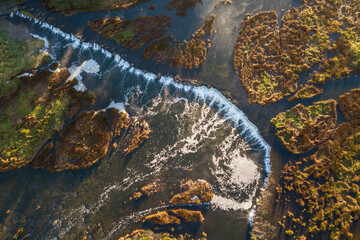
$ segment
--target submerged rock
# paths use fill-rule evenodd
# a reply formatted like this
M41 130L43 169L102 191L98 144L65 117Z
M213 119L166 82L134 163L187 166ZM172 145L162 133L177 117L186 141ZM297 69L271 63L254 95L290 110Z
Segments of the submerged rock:
M173 10L174 8L178 11L177 12L176 14L180 16L186 16L186 11L191 8L195 8L193 7L199 2L203 3L202 2L202 0L172 0L167 6L167 7L169 10Z
M315 85L305 85L304 87L299 90L291 97L290 97L287 99L289 102L300 99L306 99L314 97L324 92L323 91L323 90L314 86Z
M156 214L149 215L145 217L145 222L149 222L160 225L178 225L182 223L181 219L186 222L202 222L204 218L201 212L199 211L195 211L184 209L175 209L173 210L157 212Z
M163 212L158 212L158 213L146 216L144 221L147 222L149 222L160 225L169 225L171 224L178 225L182 222L181 221L178 217L171 215L166 211L161 211Z
M166 36L156 40L149 44L144 50L142 55L143 55L144 60L148 60L152 57L155 62L160 63L165 63L169 56L171 50L174 43L174 38L170 35L166 35Z
M189 181L182 182L180 186L183 191L183 192L180 193L173 196L169 203L173 205L186 204L197 204L206 203L210 201L213 197L210 184L205 181L200 180L196 181L188 180Z
M293 153L297 154L306 152L312 149L320 143L327 139L335 129L337 117L336 108L336 100L329 100L314 103L312 106L306 107L300 103L291 109L281 113L271 120L274 127L278 130L276 134L281 142L285 147L288 150Z
M140 191L135 192L131 198L130 196L130 200L137 200L143 197L148 197L152 195L158 191L160 186L160 179L156 179L154 182L147 184L147 185L140 188Z

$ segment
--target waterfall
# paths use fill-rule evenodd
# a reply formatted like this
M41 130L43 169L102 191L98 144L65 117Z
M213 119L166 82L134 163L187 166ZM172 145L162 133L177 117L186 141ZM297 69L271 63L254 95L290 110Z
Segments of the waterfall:
M68 34L57 28L45 22L26 16L20 12L10 13L10 18L18 17L29 20L43 29L50 32L67 43L60 47L70 47L75 50L79 51L79 55L89 50L91 56L96 54L101 55L103 62L108 61L111 66L111 70L116 68L123 73L122 83L132 76L138 81L137 85L129 87L125 94L124 101L117 103L112 101L109 107L116 107L123 110L130 94L136 88L146 93L151 91L160 94L166 89L178 100L186 102L194 102L207 104L211 108L223 119L232 125L243 139L256 151L262 152L262 161L264 168L264 178L263 187L267 186L267 181L271 170L270 151L270 147L261 136L258 129L239 108L216 89L212 87L187 85L182 83L176 82L172 76L158 76L153 73L132 67L130 63L117 54L113 54L101 47L96 43L83 42L72 34ZM81 82L81 72L89 73L101 75L100 67L95 60L91 59L80 64L69 67L72 76L78 78L79 82L76 88L83 91L86 90L86 86ZM44 40L45 44L43 51L49 46L49 42L45 36L41 36L36 34L30 34L34 37ZM256 208L252 208L249 216L251 225ZM53 60L57 59L56 56L51 55ZM225 201L219 197L220 201Z
M70 41L73 48L79 48L83 50L91 49L95 52L101 52L105 58L110 59L112 58L115 64L122 70L141 78L148 83L152 82L152 83L156 82L162 85L162 90L167 86L183 92L192 97L191 101L200 102L209 102L209 106L217 110L217 113L233 125L251 146L264 152L263 160L265 175L264 186L266 186L268 177L271 170L270 151L270 147L261 136L258 129L238 107L230 101L216 89L211 87L186 85L175 81L173 77L169 76L162 76L159 78L153 73L143 71L130 66L130 63L123 59L117 54L113 56L110 52L102 48L96 43L81 42L79 39L72 34L68 34L57 28L45 22L41 22L35 18L31 18L19 12L9 14L11 18L15 16L30 20L44 28L50 30L53 34L58 35L65 39ZM45 38L33 34L33 36L39 37L44 40ZM48 44L48 40L44 42Z

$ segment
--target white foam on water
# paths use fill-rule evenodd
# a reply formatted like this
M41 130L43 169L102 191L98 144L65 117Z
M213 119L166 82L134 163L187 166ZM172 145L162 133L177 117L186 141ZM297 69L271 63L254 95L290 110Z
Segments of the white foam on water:
M127 173L125 174L129 177L127 177L122 180L122 182L118 182L112 183L108 185L102 189L102 192L98 198L97 201L92 204L89 204L85 210L81 207L71 212L75 213L77 214L72 214L66 217L66 219L81 218L83 218L85 215L90 213L93 214L99 211L100 208L105 205L109 198L110 193L114 191L123 192L130 188L132 185L143 181L153 174L152 173L148 174L141 174L138 172L131 169L127 169Z
M164 147L159 153L148 152L150 161L145 163L154 173L158 173L168 166L184 170L193 168L202 162L212 160L212 165L209 166L212 174L215 178L215 183L214 188L218 201L212 202L212 207L224 210L247 210L251 208L261 176L258 168L254 161L253 161L246 156L245 152L252 149L241 137L236 129L232 128L218 115L208 106L204 104L200 105L196 103L189 103L184 105L184 110L179 114L175 116L177 120L177 141ZM171 105L178 100L174 99L165 100L157 98L147 110L146 115L154 116L155 113L165 115L171 114ZM197 159L197 161L184 164L180 161L186 156L191 156L198 151L201 151L205 147L208 154L211 154L210 158L202 159ZM239 196L239 192L247 194L247 198ZM211 141L220 141L215 144L211 144ZM223 204L219 199L226 200Z
M49 46L49 43L46 37L42 37L36 34L30 33L31 37L32 35L33 37L41 40L44 41L44 46L42 50L39 51L41 52L46 52Z
M96 74L100 72L100 66L95 60L91 59L89 60L88 60L83 63L82 70L83 71L90 74Z
M125 104L121 102L116 103L115 101L112 101L106 109L112 108L116 108L117 109L120 111L126 112L125 111Z
M69 69L68 67L68 71L72 74L68 77L67 81L68 81L75 78L78 80L80 80L83 78L80 75L81 71L81 67L80 67L76 65L72 65Z
M173 144L168 145L155 155L150 155L154 153L148 153L151 157L152 161L144 164L155 172L160 172L170 160L179 159L187 155L197 153L204 145L205 147L207 141L216 138L216 132L220 130L224 126L225 120L221 119L214 111L206 105L201 106L196 103L191 103L184 105L186 107L181 114L176 116L179 125L177 129L177 136L179 139ZM178 100L174 99L168 100L166 102L157 100L155 102L146 114L154 115L154 113L162 112L164 114L168 114L171 110L170 106ZM192 168L192 163L185 164L187 165L176 164L176 166L171 166L176 168L187 169ZM160 103L164 103L159 108ZM182 132L186 130L186 133Z
M233 135L231 135L221 143L218 148L221 152L222 156L213 156L212 160L214 164L215 168L213 174L216 176L223 176L227 174L227 173L231 175L227 181L232 184L238 185L239 186L244 184L242 183L257 181L260 177L258 169L254 162L242 154L239 147L234 148L232 145L234 141L240 141ZM229 141L230 138L233 142ZM244 149L244 146L241 147Z
M22 74L17 76L18 78L28 76L32 76L32 74L30 73L24 73Z
M249 210L252 206L253 205L252 201L238 202L233 199L224 197L217 195L213 195L213 199L211 201L211 205L213 209L220 209L225 211L234 210Z
M113 234L114 234L120 230L123 229L128 226L132 223L135 222L140 219L153 212L161 210L166 209L170 206L167 205L165 205L161 206L152 208L137 212L133 212L133 213L127 216L121 218L118 222L114 223L112 229L108 232L106 237L103 239L112 239Z
M179 141L176 146L170 146L162 151L154 160L150 165L160 167L160 169L169 157L164 151L168 151L171 157L177 154L192 153L201 142L204 132L208 138L212 138L211 134L216 130L217 126L224 121L230 122L241 133L236 133L238 137L243 136L244 140L253 147L264 152L263 161L264 170L266 174L264 182L265 187L271 170L270 159L270 147L261 136L257 128L237 106L232 103L215 88L208 88L204 86L191 86L182 84L177 82L170 76L161 76L159 80L155 74L147 72L131 67L129 63L116 54L113 58L113 63L117 65L121 71L125 71L149 82L156 82L162 84L161 91L167 88L177 89L177 91L186 93L191 97L190 101L208 103L211 108L217 109L217 115L221 117L223 121L214 121L214 119L207 119L208 124L193 125L193 132L191 136ZM234 209L241 204L245 205L245 203L238 202L227 195L227 191L240 187L240 189L248 191L250 198L254 196L255 192L250 186L252 182L257 185L260 178L260 173L256 166L252 161L241 155L241 153L233 150L232 153L225 158L219 159L213 158L215 176L223 174L224 178L218 178L220 185L228 183L226 191L220 189L222 193L219 199L231 199L226 202L232 203ZM72 34L68 34L59 29L45 22L41 22L34 18L34 19L28 17L17 11L15 14L11 13L10 17L18 16L40 25L42 28L50 30L54 34L60 36L67 40L72 42L70 46L74 48L80 48L81 51L101 51L107 59L113 56L97 44L82 42ZM81 71L94 74L99 71L98 64L94 61L89 60L88 63L84 62L81 66L70 67L73 77L77 77L81 82ZM228 171L220 170L216 165L224 164ZM181 151L172 154L171 151L178 147L181 143ZM230 144L230 140L223 145L225 154ZM80 82L77 88L84 90L85 86ZM226 205L231 207L231 204ZM85 70L80 69L85 68Z
M86 86L83 84L82 79L81 73L84 72L91 74L98 74L100 71L100 67L98 63L95 60L91 59L90 60L84 61L80 66L74 65L73 65L68 69L71 74L68 78L67 81L71 80L75 78L78 80L78 83L74 88L79 91L83 91L83 92L87 90Z
M84 92L87 89L85 85L83 84L81 75L80 75L82 71L80 66L73 65L69 68L68 69L71 74L68 78L67 81L71 80L75 78L78 80L78 84L73 87L76 89L76 90Z
M253 207L249 213L249 223L252 228L253 222L253 220L256 213L256 207L254 207L254 209Z
M97 200L93 203L86 206L82 205L79 207L73 209L66 215L62 214L60 218L55 220L56 224L54 226L46 235L50 238L56 231L56 235L62 238L74 228L80 226L84 226L84 220L86 216L96 214L107 202L110 199L109 194L116 191L119 192L123 192L130 188L133 184L143 181L153 174L141 174L128 168L126 175L129 176L121 182L116 182L105 186ZM116 225L115 223L114 229L120 229L132 223L134 221L126 221L129 220L136 220L142 216L146 213L159 208L165 208L168 206L162 206L160 207L146 210L138 213L134 213L120 220L121 225Z
M108 51L104 49L101 49L101 51L106 57L107 58L111 58L112 56L112 54Z
M217 154L212 156L213 167L211 167L211 171L216 180L216 188L214 189L216 194L224 199L228 199L225 207L224 208L219 201L212 202L214 206L225 210L234 209L232 210L243 209L247 209L251 208L252 202L255 196L257 188L261 175L258 168L254 162L246 156L244 152L250 148L234 131L233 134L229 134L219 145ZM237 194L240 193L246 193L247 197L246 199ZM242 206L247 206L246 208Z

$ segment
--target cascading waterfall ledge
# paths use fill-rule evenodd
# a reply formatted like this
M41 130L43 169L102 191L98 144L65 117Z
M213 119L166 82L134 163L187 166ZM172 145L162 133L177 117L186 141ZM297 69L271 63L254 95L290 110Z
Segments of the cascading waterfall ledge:
M173 96L180 100L205 103L217 112L217 114L230 123L237 129L246 142L257 150L264 152L263 158L264 172L265 178L264 176L263 188L265 188L271 171L270 147L262 137L259 132L258 128L250 121L243 111L238 108L235 104L230 101L216 89L212 87L185 85L175 81L173 77L169 76L164 76L158 77L154 73L148 72L132 67L129 62L126 61L117 54L114 55L108 51L102 48L97 43L91 43L83 42L72 34L68 34L57 28L45 22L41 22L35 18L31 18L19 12L12 13L9 15L11 19L15 16L31 21L38 25L42 28L50 30L54 34L59 36L71 42L69 45L75 49L80 48L82 51L89 50L96 52L100 51L105 57L105 59L112 59L113 63L121 70L134 75L146 81L146 89L149 83L154 83L161 84L160 94L164 89L165 87L172 88L187 94L185 96L193 96L190 98ZM118 108L123 110L126 103L117 104L113 101L112 104ZM249 215L251 225L256 208L252 208L252 209ZM32 34L33 36L44 40L47 48L48 44L47 39L38 35Z

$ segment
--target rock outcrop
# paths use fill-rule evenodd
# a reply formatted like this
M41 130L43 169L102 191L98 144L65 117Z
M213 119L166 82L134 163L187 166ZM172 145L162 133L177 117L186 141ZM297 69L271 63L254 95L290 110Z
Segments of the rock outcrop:
M291 109L281 113L271 120L274 127L278 130L276 134L281 142L285 147L289 151L296 154L303 153L309 151L328 138L335 129L337 117L336 108L336 100L329 100L314 103L312 106L306 107L300 103Z
M180 185L182 192L173 196L171 200L170 199L170 204L174 205L185 204L195 204L206 203L210 201L213 197L210 184L205 181L200 180L196 181L189 180L187 181L183 181Z
M132 197L130 197L130 200L137 200L144 197L148 197L159 191L160 185L160 179L157 179L153 182L148 184L140 188L140 190L134 193Z
M7 171L30 164L42 146L52 138L54 134L58 132L62 129L66 117L71 118L84 106L93 103L94 99L93 95L77 91L72 87L77 84L77 80L66 81L70 75L67 69L62 69L56 72L51 72L45 69L33 76L19 78L21 87L16 91L16 95L7 98L1 108L4 113L0 118L1 125L0 129L1 133L0 166L0 171Z
M163 233L156 232L146 229L138 229L131 232L133 233L127 234L123 237L119 238L119 240L142 240L146 239L157 240L182 240L189 239L204 240L208 239L206 238L207 234L203 232L202 237L196 238L192 238L191 235L187 234L180 234L176 236L173 235L167 232L163 232Z
M248 94L249 102L264 105L275 102L296 91L298 87L299 74L304 72L309 83L322 84L329 79L338 79L349 76L351 72L359 71L360 54L359 19L359 1L340 1L336 2L327 0L321 1L312 0L304 2L300 9L292 8L283 16L279 30L278 16L275 11L269 11L257 13L244 21L234 50L233 64L235 71Z
M298 90L295 94L287 99L289 102L300 99L306 99L314 97L324 92L323 91L323 90L313 85L309 85L307 84L302 88Z
M80 112L83 108L94 103L94 95L90 92L75 91L74 87L77 83L76 79L68 80L70 73L67 69L60 69L54 72L44 69L32 76L19 77L21 88L16 89L16 94L3 99L3 103L0 108L3 113L0 118L0 173L31 164L34 168L43 168L51 172L60 171L67 169L71 170L88 168L105 156L115 146L125 156L139 148L149 136L151 130L146 122L139 122L136 117L131 117L125 112L112 108L101 111L86 111ZM73 119L69 123L65 125L67 119ZM53 138L58 132L60 137Z
M200 211L193 211L185 209L176 209L174 210L170 210L171 213L176 215L178 217L182 219L187 222L201 222L205 219Z
M350 120L360 120L360 89L358 88L359 89L354 89L347 93L339 97L338 103L339 107L345 118L345 119Z
M69 16L79 12L91 12L111 10L124 9L130 8L150 0L118 0L108 1L94 0L90 1L76 0L65 0L61 1L51 0L41 0L41 3L53 11L59 11L63 14Z
M216 16L212 14L189 40L181 42L175 39L169 34L164 36L166 29L170 24L170 17L164 16L144 16L128 20L122 20L118 18L95 19L87 24L94 30L107 39L113 39L119 44L126 48L130 48L131 51L139 49L145 45L142 56L146 60L152 59L157 63L167 63L171 66L178 68L197 69L203 64L206 59L207 51L211 47L209 37L213 32L214 24Z
M151 215L146 216L144 221L147 222L149 222L160 225L171 225L169 224L179 225L181 222L181 220L177 217L173 215L171 215L166 211L162 211Z
M279 224L288 236L290 231L296 236L304 236L313 239L317 239L321 237L328 237L333 240L344 239L353 239L353 235L348 231L353 223L359 218L360 210L359 202L356 200L359 195L359 172L358 167L359 163L360 141L360 125L358 121L353 121L340 124L330 139L319 146L318 150L313 156L294 163L287 164L283 171L280 186L278 187L279 199L283 205L290 204L291 209L283 218Z
M128 20L122 20L121 18L117 17L101 19L96 19L88 23L88 25L93 31L98 33L102 36L107 39L113 39L117 43L122 45L123 47L128 48L132 51L140 49L143 46L151 41L160 37L166 32L166 28L170 23L170 17L165 15L161 16L143 16Z
M153 223L159 225L178 225L182 223L183 222L202 222L204 218L203 217L202 213L199 211L195 211L184 209L176 209L174 210L164 211L158 212L154 214L146 216L144 221L147 222Z
M151 131L146 123L141 123L137 122L136 118L130 118L127 113L121 112L113 107L104 111L84 111L77 115L76 118L69 123L60 134L58 139L54 144L54 151L49 152L45 147L45 150L50 154L44 158L45 154L40 154L42 158L36 158L32 167L44 168L51 172L66 170L72 170L85 169L95 164L108 153L111 147L116 146L118 151L122 152L123 155L127 155L137 149L148 138Z

